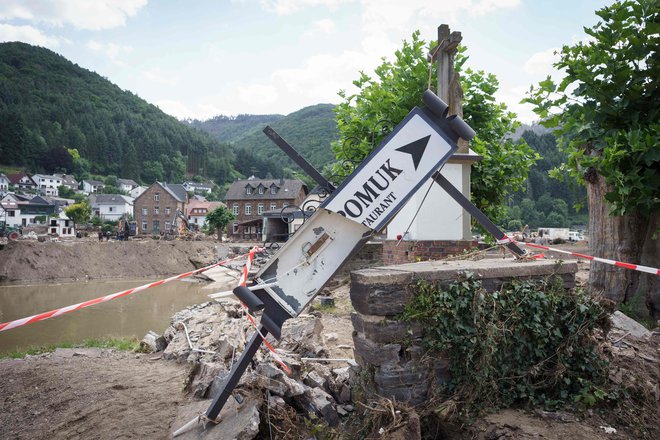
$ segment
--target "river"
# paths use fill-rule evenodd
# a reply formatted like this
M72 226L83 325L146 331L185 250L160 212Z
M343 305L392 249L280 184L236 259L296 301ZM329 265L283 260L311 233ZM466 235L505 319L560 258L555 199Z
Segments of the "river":
M56 317L17 328L0 332L0 354L36 345L45 345L67 343L78 343L89 338L112 337L135 337L141 339L150 329L160 334L169 326L170 317L176 312L190 305L209 301L208 294L217 291L204 289L205 283L181 280L159 286L140 292ZM145 284L153 280L108 280L71 283L35 284L27 285L0 285L0 323L22 318L114 293ZM224 289L217 290L226 290L231 289L231 284Z

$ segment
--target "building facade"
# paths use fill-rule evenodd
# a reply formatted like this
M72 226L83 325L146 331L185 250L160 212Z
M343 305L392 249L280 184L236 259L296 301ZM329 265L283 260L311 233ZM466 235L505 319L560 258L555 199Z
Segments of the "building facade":
M168 184L159 182L155 182L134 200L134 217L138 227L139 234L144 235L160 235L171 229L177 210L186 213L188 201L186 190L181 184Z
M228 209L233 213L235 220L228 226L227 235L230 239L239 240L262 241L264 214L278 212L289 206L300 206L307 195L307 187L302 181L295 179L261 179L251 178L246 180L241 180L234 182L227 192L225 198L225 203Z
M37 174L32 176L32 180L36 183L38 188L38 192L43 195L50 196L58 196L59 192L58 187L63 184L62 178L54 175L49 175Z

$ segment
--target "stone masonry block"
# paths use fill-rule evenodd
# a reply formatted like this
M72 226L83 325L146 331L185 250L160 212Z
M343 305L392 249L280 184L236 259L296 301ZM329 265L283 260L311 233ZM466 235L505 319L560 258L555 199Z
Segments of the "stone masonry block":
M401 345L397 344L379 344L371 341L362 334L355 332L353 336L355 357L357 362L361 365L371 365L378 366L390 363L396 363L399 359L399 353L401 350Z
M359 313L352 313L351 318L354 329L358 332L364 334L367 339L377 343L404 343L402 342L421 338L422 334L422 327L419 323L394 320L383 316L370 315L366 315Z

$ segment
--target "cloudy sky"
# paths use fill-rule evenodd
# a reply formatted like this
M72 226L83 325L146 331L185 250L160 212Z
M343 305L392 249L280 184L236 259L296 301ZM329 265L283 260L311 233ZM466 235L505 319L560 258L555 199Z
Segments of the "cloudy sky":
M0 41L20 41L49 48L81 66L96 72L178 118L188 117L202 119L217 115L288 113L316 103L339 103L337 92L342 89L350 90L360 71L370 72L385 57L389 57L418 28L426 41L437 38L437 26L445 22L454 30L461 31L470 57L469 66L497 74L501 84L499 97L527 123L535 118L530 109L518 103L530 86L552 73L553 50L585 38L582 28L597 23L594 11L612 2L603 0L206 0L185 1L165 0L0 0Z

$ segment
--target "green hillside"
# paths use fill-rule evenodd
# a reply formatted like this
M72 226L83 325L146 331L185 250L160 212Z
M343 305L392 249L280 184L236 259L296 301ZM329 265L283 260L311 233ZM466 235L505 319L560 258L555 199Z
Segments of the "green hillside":
M232 143L236 157L235 166L238 171L247 176L252 174L262 177L292 176L298 169L266 136L261 130L268 124L300 152L311 164L320 169L335 159L330 144L339 138L333 109L335 105L327 104L318 104L301 109L286 116L276 115L243 115L233 118L221 116L205 121L192 121L191 125L214 135L219 141Z
M0 44L0 164L18 166L34 171L54 172L59 171L71 172L80 177L90 173L118 176L148 182L159 179L174 181L182 179L186 171L193 174L204 174L220 183L230 181L236 174L232 165L233 153L227 146L166 114L132 93L121 89L96 73L86 70L47 49L17 42ZM65 152L76 148L81 158Z

